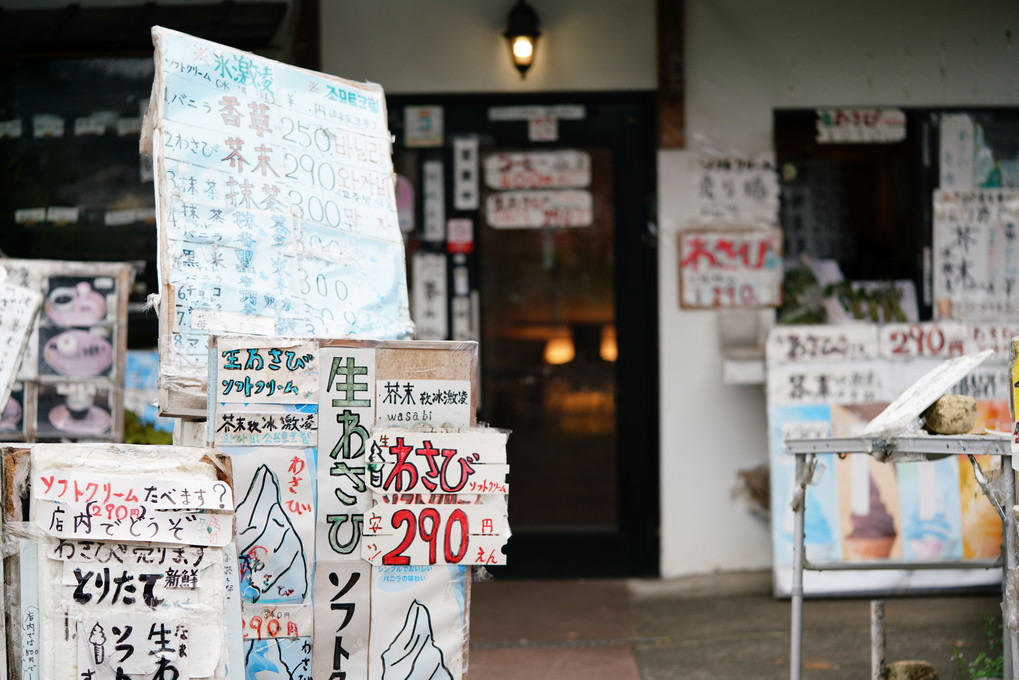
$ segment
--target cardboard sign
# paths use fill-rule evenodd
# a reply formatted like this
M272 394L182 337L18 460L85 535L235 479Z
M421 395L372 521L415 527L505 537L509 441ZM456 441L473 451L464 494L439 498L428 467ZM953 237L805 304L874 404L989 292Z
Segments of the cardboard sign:
M407 337L412 329L409 317L402 236L399 229L385 101L381 88L304 70L156 26L153 30L156 66L155 82L142 140L153 154L159 230L159 272L166 287L161 298L161 383L165 385L163 413L193 416L205 392L208 325L196 324L195 318L213 319L213 331L308 336Z
M680 294L680 307L698 309L777 307L781 304L783 271L782 258L782 235L779 229L720 229L716 230L688 230L679 232Z

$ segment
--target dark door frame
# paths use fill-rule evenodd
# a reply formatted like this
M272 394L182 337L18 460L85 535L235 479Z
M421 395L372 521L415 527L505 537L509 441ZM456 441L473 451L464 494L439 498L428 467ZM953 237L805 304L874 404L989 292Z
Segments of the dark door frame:
M659 574L659 405L657 277L657 245L654 234L657 183L655 94L651 92L615 92L605 93L472 94L464 95L387 95L390 125L398 149L403 148L403 107L408 106L442 106L444 137L443 156L448 159L454 134L475 134L482 152L486 147L539 148L550 144L527 140L527 122L488 122L487 111L492 106L524 106L583 105L587 114L583 120L559 122L559 139L553 144L611 148L613 156L613 187L616 324L619 355L617 363L617 466L618 518L616 530L553 530L515 531L508 544L508 566L490 568L497 576L512 577L653 577ZM446 162L446 218L458 216L452 205L450 168ZM486 420L483 403L479 419Z

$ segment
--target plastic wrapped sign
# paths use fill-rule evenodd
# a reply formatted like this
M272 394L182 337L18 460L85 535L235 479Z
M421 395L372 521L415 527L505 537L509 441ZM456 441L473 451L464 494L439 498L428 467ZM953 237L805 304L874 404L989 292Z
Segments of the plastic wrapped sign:
M353 336L394 339L411 335L402 237L399 227L385 101L381 87L304 70L156 26L153 30L156 66L152 97L141 146L153 154L159 243L161 355L162 412L171 415L203 415L205 402L208 333L234 332L271 336Z

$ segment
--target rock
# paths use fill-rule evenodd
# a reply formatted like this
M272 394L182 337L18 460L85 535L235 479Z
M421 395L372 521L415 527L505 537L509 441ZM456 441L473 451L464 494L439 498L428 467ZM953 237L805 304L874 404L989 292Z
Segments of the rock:
M934 665L928 662L920 660L904 660L890 663L886 665L887 673L887 680L938 680L938 673Z
M924 429L931 433L948 435L963 434L968 432L974 427L976 420L976 401L973 397L953 394L942 396L923 413Z

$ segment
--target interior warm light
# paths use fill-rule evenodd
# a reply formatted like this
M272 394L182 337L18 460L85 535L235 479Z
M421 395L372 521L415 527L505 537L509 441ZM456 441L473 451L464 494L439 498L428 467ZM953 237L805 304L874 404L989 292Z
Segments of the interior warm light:
M571 335L567 329L557 333L547 341L544 352L544 360L547 364L554 365L560 365L568 363L575 358L575 346Z
M617 347L615 326L612 324L608 324L602 327L599 354L602 360L609 362L615 362L618 357L618 347Z
M533 63L537 39L541 33L538 27L538 18L536 12L523 0L518 0L509 13L507 21L507 28L503 35L508 40L513 62L523 78Z

